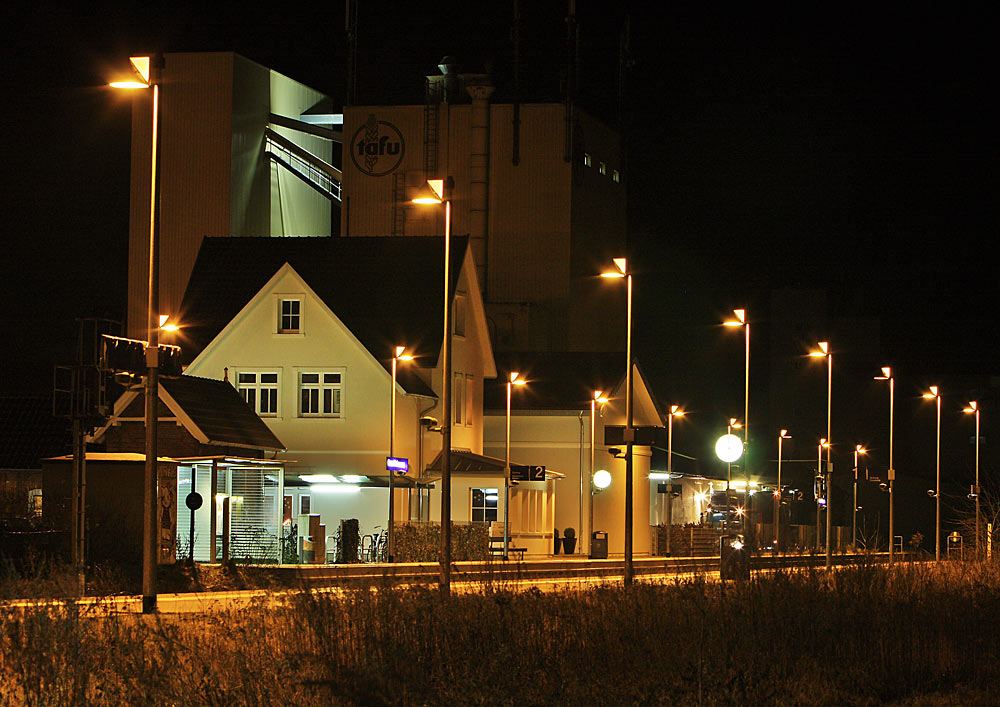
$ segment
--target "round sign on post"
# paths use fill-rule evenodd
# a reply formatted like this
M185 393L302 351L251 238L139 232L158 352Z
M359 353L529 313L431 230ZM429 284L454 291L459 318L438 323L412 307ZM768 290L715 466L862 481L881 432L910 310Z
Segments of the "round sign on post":
M727 434L720 437L717 441L715 447L715 451L719 459L727 463L731 463L736 461L743 455L743 443L742 439L735 435Z
M203 501L202 495L196 492L192 492L187 495L185 502L186 507L193 511L201 508Z

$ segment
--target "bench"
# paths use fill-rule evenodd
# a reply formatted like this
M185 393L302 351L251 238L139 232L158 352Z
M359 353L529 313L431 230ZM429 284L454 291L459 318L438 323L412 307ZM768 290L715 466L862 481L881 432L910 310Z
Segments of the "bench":
M491 556L503 556L503 548L504 536L490 536L490 552ZM517 555L518 561L523 560L524 553L526 552L526 548L520 547L515 547L508 545L507 551L508 557L511 555Z

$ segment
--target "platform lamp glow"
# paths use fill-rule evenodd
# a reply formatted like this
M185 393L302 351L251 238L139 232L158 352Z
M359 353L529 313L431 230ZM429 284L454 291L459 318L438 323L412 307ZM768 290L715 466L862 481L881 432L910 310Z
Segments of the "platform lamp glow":
M976 520L976 543L975 545L977 557L982 557L981 550L982 545L981 541L980 508L979 453L980 431L980 411L976 401L970 401L967 407L962 409L965 414L974 414L975 418L975 485L972 492L975 498Z
M743 467L744 473L747 504L748 510L750 505L749 500L750 477L749 468L749 426L748 422L749 400L750 354L750 326L747 320L745 309L733 309L735 319L723 321L723 325L730 328L743 327L745 336L745 361L744 416L742 422L745 449ZM751 541L748 536L747 542ZM749 516L745 517L749 520Z
M145 450L143 526L142 613L155 613L157 600L156 577L158 560L157 527L158 426L159 312L159 252L157 195L160 82L162 67L162 55L129 58L134 74L129 80L111 82L110 86L119 89L152 89L152 110L148 260L147 321L148 340L146 348L145 415Z
M389 448L389 458L395 458L394 440L395 436L396 402L397 362L405 362L412 361L414 357L405 352L405 346L395 346L394 355L391 362L390 419ZM388 487L389 491L387 537L387 559L389 563L394 562L394 479L396 472L390 469L388 473Z
M672 522L672 505L673 501L671 472L672 474L672 437L673 421L674 417L683 417L686 413L677 405L671 405L668 415L668 445L667 476L668 492L666 495L666 519L667 531L665 535L665 551L669 557L671 553L671 534L670 529Z
M888 381L890 394L889 419L889 462L887 471L889 496L889 564L894 563L894 498L893 491L894 487L895 471L893 463L894 404L894 380L891 367L881 367L882 376L876 376L874 380L883 380Z
M941 499L940 478L940 436L941 414L941 397L938 386L930 386L927 392L921 396L925 399L932 399L936 401L936 409L937 413L936 424L936 486L934 495L935 499L936 513L935 536L935 560L940 562L941 516L941 508L940 503Z
M413 203L432 205L445 203L444 244L444 274L443 337L441 354L442 368L441 424L442 442L441 459L442 467L441 490L441 540L439 554L440 571L439 586L444 593L450 593L451 573L451 424L452 348L450 344L450 250L451 204L454 182L451 176L444 179L428 179L425 186L412 199Z
M603 391L595 390L591 399L590 434L590 462L591 484L589 499L589 516L588 527L590 535L588 538L588 552L590 549L590 540L594 531L593 524L593 508L596 485L595 455L596 449L596 407L598 403L603 404L607 403L609 399L604 395ZM582 492L582 479L581 481L581 494Z
M779 431L778 442L777 488L775 492L774 509L774 544L775 552L778 552L780 548L780 523L781 487L782 442L786 439L791 439L787 429L783 429Z
M616 279L625 278L627 285L626 331L626 424L623 434L626 446L625 467L625 507L624 530L624 573L623 582L626 587L630 586L634 581L633 547L633 446L634 439L632 387L632 358L631 345L632 323L632 273L628 270L626 257L613 258L615 269L600 273L602 277Z
M827 434L825 439L827 443L826 486L825 496L826 504L826 531L827 535L825 565L829 569L832 564L832 546L830 540L832 525L831 507L832 495L832 466L830 457L831 433L832 372L833 361L828 342L824 341L818 343L818 349L809 352L809 356L815 358L825 358L827 363Z
M504 516L503 560L508 560L509 538L509 508L511 479L510 460L510 442L511 408L512 390L513 386L524 386L527 382L519 377L519 373L511 371L506 386L506 434L505 441Z
M852 527L852 546L857 553L857 525L858 495L859 455L867 454L867 450L860 444L856 444L854 452L854 477L853 500Z

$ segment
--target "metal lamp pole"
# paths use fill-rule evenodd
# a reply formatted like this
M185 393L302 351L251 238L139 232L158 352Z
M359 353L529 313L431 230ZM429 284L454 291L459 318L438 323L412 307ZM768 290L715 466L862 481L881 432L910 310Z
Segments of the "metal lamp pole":
M668 451L667 474L668 493L666 495L666 524L667 528L665 542L665 551L668 557L671 553L672 499L672 481L671 477L672 469L672 438L673 418L685 416L685 412L680 409L678 405L671 405L668 417Z
M811 357L821 358L825 357L827 362L827 434L826 438L827 448L826 489L825 495L826 501L826 550L825 567L830 568L832 564L832 548L831 541L832 519L831 512L832 490L832 468L830 456L831 436L832 373L832 354L829 350L829 343L824 341L818 343L818 350L810 352Z
M156 611L157 595L156 588L158 556L157 529L158 433L159 305L159 247L157 209L158 204L157 181L158 170L159 90L162 68L162 55L147 57L130 57L131 66L142 81L115 82L110 85L115 88L134 89L152 88L152 128L151 151L147 317L148 342L145 351L146 362L145 401L145 452L143 522L142 612L148 614Z
M750 486L749 463L749 426L748 421L749 399L750 355L750 328L749 323L746 319L746 309L733 309L735 320L728 320L723 323L728 327L743 327L745 332L745 398L744 415L742 423L744 435L744 446L743 463L745 482L745 496L746 504L744 530L747 530L750 519ZM747 537L744 542L749 542L751 538Z
M859 455L867 454L867 450L861 445L857 443L854 453L854 480L853 497L852 532L852 543L855 553L857 552L857 541L856 532L857 526L856 522L857 518L858 502Z
M503 559L508 560L509 532L509 507L511 474L510 469L510 441L512 386L517 385L524 385L525 381L519 378L519 372L510 372L508 381L506 385L506 435L505 440L504 513L504 526Z
M593 478L596 470L595 466L596 442L596 403L605 404L609 399L603 395L603 391L594 391L591 403L590 457L590 482L589 515L588 528L591 535L588 545L588 550L591 549L590 541L592 539L594 530L593 509L595 490L595 486Z
M394 448L394 436L396 413L396 395L397 361L412 361L414 356L404 353L405 346L396 346L394 355L391 364L390 417L389 452L389 457L395 457ZM387 469L389 477L388 485L389 491L387 537L387 561L390 563L394 562L394 482L395 470Z
M821 437L818 447L817 472L817 482L820 482L824 479L822 467L822 452L824 447L828 447L827 439ZM821 527L820 504L819 502L820 498L819 488L817 488L816 501L816 548L818 552L820 548L820 531ZM829 513L828 507L826 512ZM817 483L817 487L820 485Z
M452 348L450 344L451 330L450 317L451 303L450 280L450 250L451 204L454 184L451 176L444 179L427 179L427 187L432 191L419 194L411 201L422 204L445 204L444 253L444 285L442 361L442 417L441 426L442 440L441 539L439 555L440 568L439 587L446 594L450 593L451 576L451 392Z
M982 558L981 544L980 505L979 460L980 422L980 411L976 401L970 401L968 406L962 410L968 414L974 414L975 418L975 485L973 491L975 498L976 526L976 541L975 545L977 558Z
M882 376L876 376L874 380L885 380L889 381L890 399L889 442L889 465L888 469L889 507L889 560L890 566L894 561L894 496L893 492L895 475L893 461L894 392L894 378L890 367L882 367Z
M780 525L781 486L782 441L791 437L786 429L782 429L779 434L778 439L778 456L777 479L777 489L775 493L774 510L774 533L775 537L774 544L776 554L780 549Z
M633 453L634 433L633 422L631 337L632 331L632 275L627 269L627 258L613 258L616 270L601 273L602 277L615 278L625 278L627 282L627 323L626 352L627 363L626 378L626 424L624 432L626 451L624 542L624 584L627 588L634 582L633 553Z
M936 478L935 501L936 510L935 539L935 560L940 562L940 546L941 530L940 526L941 518L940 495L940 436L941 414L941 398L938 386L929 386L929 393L924 393L922 397L926 399L934 399L936 403L937 418L936 419Z

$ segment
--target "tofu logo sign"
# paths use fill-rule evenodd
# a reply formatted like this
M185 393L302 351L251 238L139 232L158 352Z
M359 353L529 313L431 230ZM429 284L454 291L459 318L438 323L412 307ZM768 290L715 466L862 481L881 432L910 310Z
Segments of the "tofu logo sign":
M404 151L404 142L400 131L393 125L385 121L377 120L374 114L370 114L367 121L356 131L352 139L351 157L356 167L362 172L371 176L383 176L396 170L402 162Z

